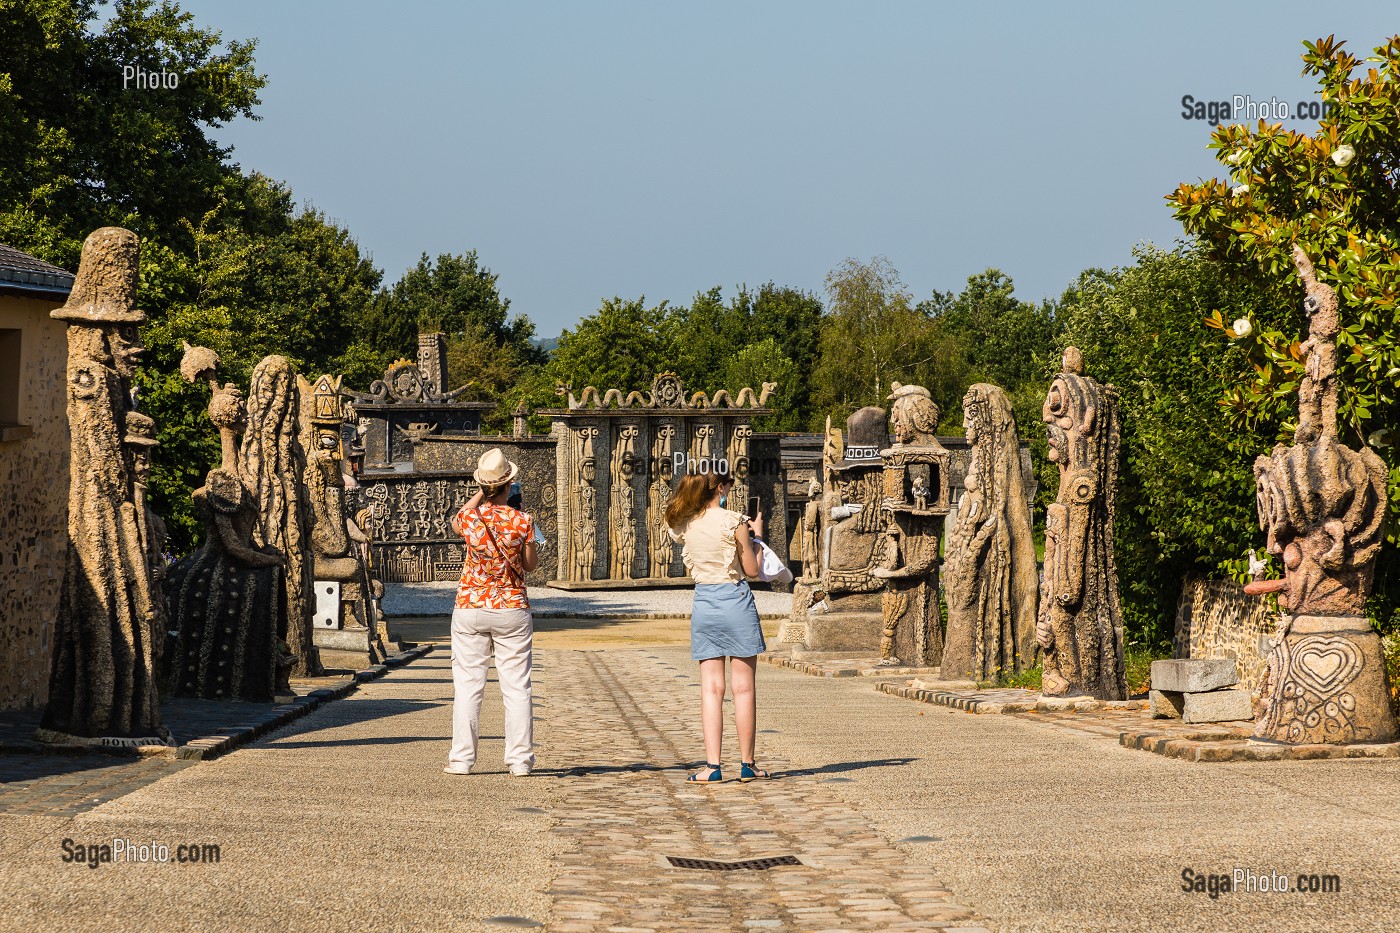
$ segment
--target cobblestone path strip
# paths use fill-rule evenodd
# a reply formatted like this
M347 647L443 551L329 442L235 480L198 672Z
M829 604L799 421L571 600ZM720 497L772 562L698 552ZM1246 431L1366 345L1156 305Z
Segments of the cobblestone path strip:
M85 812L179 771L194 762L154 758L135 760L104 755L62 756L34 755L13 755L0 758L0 813L23 815L69 816Z
M760 742L759 765L775 773L774 780L699 786L685 783L700 743L694 666L679 667L645 650L597 652L549 652L547 683L570 696L568 703L549 697L550 735L561 744L544 750L548 761L573 761L556 806L554 833L564 836L569 847L556 861L560 869L551 886L554 922L548 927L558 933L751 930L982 930L982 922L971 910L955 902L932 868L913 864L862 816L822 786L820 772L785 770L786 762L764 758ZM706 871L670 867L666 855L730 861L779 855L797 855L804 864L757 871ZM731 729L726 737L726 773L736 770L737 749Z

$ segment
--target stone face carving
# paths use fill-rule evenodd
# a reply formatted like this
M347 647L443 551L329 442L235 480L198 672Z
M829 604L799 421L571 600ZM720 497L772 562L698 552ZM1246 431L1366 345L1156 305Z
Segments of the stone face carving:
M294 659L292 672L298 675L317 674L321 668L313 647L312 626L315 610L311 520L304 486L307 464L301 436L300 413L301 402L297 375L289 359L275 355L264 358L253 371L247 404L248 422L239 453L239 473L259 509L259 521L253 532L254 545L281 553L285 558L286 617L285 644Z
M820 573L820 520L822 505L822 485L815 477L810 482L808 488L809 501L804 508L800 532L802 567L802 583L814 583L818 581Z
M170 738L160 719L157 680L159 596L153 585L151 555L155 533L131 456L149 433L136 418L131 425L131 380L142 348L138 330L146 315L135 307L139 254L139 238L129 230L107 226L93 232L84 243L79 269L67 303L50 316L68 322L67 407L71 445L67 562L58 617L55 623L49 699L38 738L60 741L68 737L103 738L128 744L166 744Z
M1065 351L1062 370L1049 389L1042 411L1048 434L1049 458L1058 465L1060 480L1057 500L1047 511L1045 557L1036 635L1044 654L1043 692L1052 695L1084 693L1103 700L1127 699L1122 619L1119 604L1113 546L1113 517L1119 432L1117 391L1085 375L1081 353L1072 346Z
M673 452L675 448L676 424L668 420L661 420L654 423L652 442L651 479L648 489L647 527L649 548L650 576L659 578L671 576L675 552L675 543L667 532L664 517L671 495L674 476Z
M278 693L290 692L285 680L292 659L279 644L279 634L284 630L286 605L282 554L253 545L252 536L259 523L259 504L240 478L236 444L247 423L242 393L230 383L220 387L214 377L219 358L211 350L188 346L180 369L191 383L205 377L213 390L207 413L221 435L222 463L207 474L205 484L193 493L194 503L206 526L206 539L198 551L172 566L165 585L177 634L168 648L169 679L176 695L270 703Z
M636 493L634 482L636 471L636 449L639 427L635 424L623 424L617 428L610 466L611 491L609 537L610 579L629 579L633 577L637 543L635 521Z
M945 580L948 621L940 675L946 679L969 679L985 682L1030 667L1034 662L1038 575L1030 512L1024 488L1016 426L1009 397L997 386L978 382L970 388L963 399L964 425L972 453L947 550Z
M1259 516L1268 552L1283 559L1284 577L1280 580L1257 580L1245 588L1251 594L1276 592L1283 614L1274 637L1261 694L1265 707L1255 733L1256 738L1299 744L1393 741L1397 736L1379 638L1370 628L1364 608L1382 538L1387 472L1384 462L1367 447L1357 453L1339 442L1336 435L1336 346L1340 328L1335 290L1317 280L1311 260L1295 246L1294 260L1307 293L1304 306L1310 320L1305 375L1299 387L1299 422L1293 446L1279 446L1255 462Z

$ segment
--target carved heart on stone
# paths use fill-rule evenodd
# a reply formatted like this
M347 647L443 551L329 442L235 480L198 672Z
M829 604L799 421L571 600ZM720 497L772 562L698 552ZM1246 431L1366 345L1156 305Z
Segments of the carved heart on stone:
M1355 678L1360 672L1362 665L1361 653L1355 644L1341 636L1310 635L1299 640L1293 647L1293 673L1302 686L1321 696L1328 696Z

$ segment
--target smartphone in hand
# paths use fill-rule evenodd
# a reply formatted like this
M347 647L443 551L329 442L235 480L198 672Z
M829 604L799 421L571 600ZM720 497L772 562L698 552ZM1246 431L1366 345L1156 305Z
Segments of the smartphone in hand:
M760 506L760 498L757 496L751 496L747 498L745 514L748 519L752 520L758 517Z

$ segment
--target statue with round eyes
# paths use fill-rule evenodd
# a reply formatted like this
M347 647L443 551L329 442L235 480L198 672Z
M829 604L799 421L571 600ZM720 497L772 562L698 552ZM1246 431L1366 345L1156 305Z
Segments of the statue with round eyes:
M1047 509L1045 554L1035 638L1044 652L1043 692L1050 695L1087 695L1108 701L1128 698L1124 664L1124 637L1114 560L1112 530L1119 436L1118 396L1116 390L1085 375L1082 354L1071 346L1064 353L1062 370L1050 387L1041 413L1047 426L1048 458L1058 466L1060 481L1056 502Z

